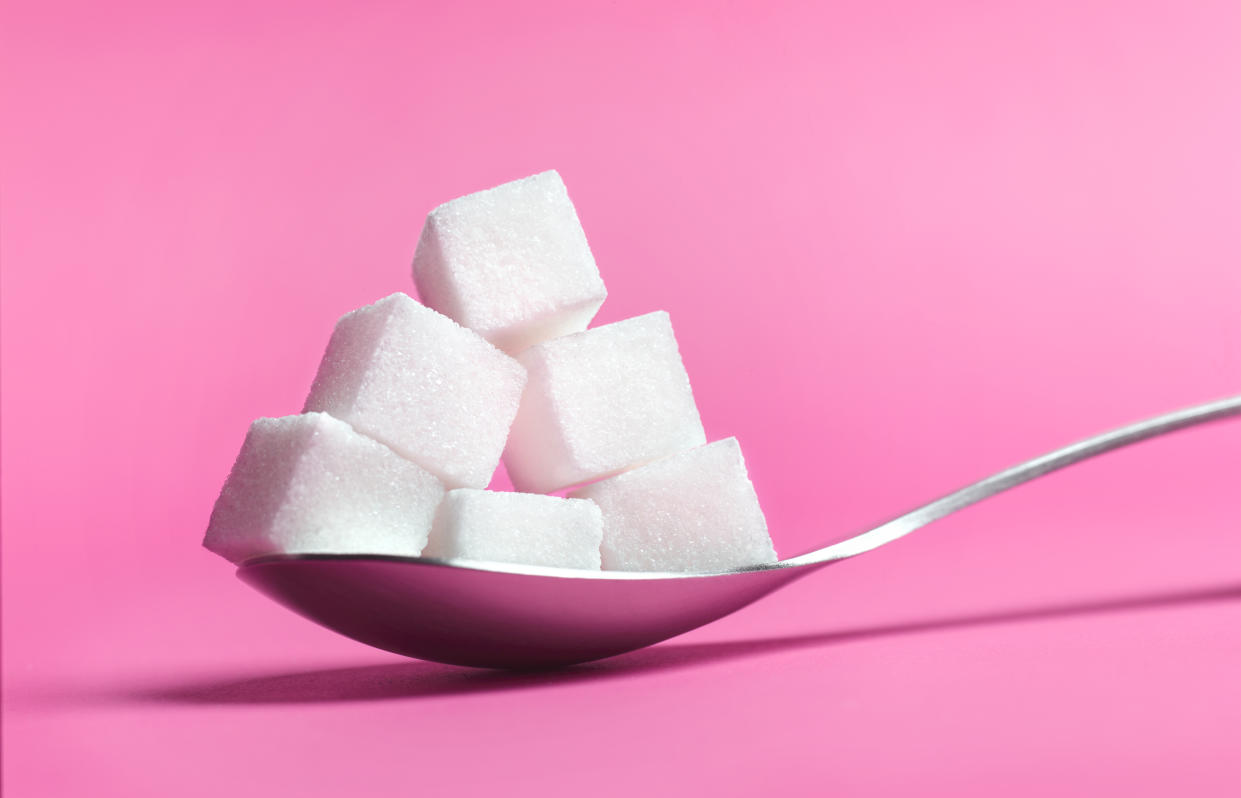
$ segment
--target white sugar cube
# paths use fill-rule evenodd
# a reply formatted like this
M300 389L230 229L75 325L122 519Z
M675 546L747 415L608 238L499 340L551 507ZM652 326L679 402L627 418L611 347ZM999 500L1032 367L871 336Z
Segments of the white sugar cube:
M414 278L422 302L477 332L505 351L514 353L543 340L585 330L607 295L575 210L560 176L552 170L450 201L434 209L426 219L413 263Z
M517 357L528 370L529 378L503 459L514 486L521 491L545 493L608 475L705 443L704 432L667 312L660 311L548 341L525 350Z
M447 494L437 513L432 534L422 556L467 559L581 569L599 570L602 521L599 508L590 501L533 494L460 489Z
M354 431L349 425L321 412L280 418L261 418L253 422L212 513L203 545L233 562L272 553L360 553L417 556L425 545L444 487L434 476L383 445Z
M476 334L400 292L345 315L337 323L305 405L305 411L323 411L343 420L439 477L449 487L485 487L497 466L526 380L524 367Z
M729 438L666 458L582 488L569 495L594 500L603 512L602 566L606 570L711 572L776 562L776 554L737 440Z

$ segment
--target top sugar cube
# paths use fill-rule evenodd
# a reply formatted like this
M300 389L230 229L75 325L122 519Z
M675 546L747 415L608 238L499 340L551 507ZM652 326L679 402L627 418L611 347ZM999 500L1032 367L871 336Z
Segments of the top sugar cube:
M413 263L414 280L423 303L478 333L505 352L514 353L551 338L585 330L607 295L573 204L559 175L552 170L447 202L430 212L424 225Z

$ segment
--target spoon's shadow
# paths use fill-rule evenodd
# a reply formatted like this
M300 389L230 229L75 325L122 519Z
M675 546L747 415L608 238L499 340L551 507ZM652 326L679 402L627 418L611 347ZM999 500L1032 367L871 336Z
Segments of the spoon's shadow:
M534 672L515 672L478 670L418 661L306 671L286 674L194 682L144 688L127 693L129 699L166 703L228 705L324 703L419 698L532 688L629 676L784 651L902 635L983 626L1156 609L1184 605L1241 600L1241 582L1207 588L1022 608L1004 611L919 620L877 626L784 637L728 642L663 644L597 662L557 670Z

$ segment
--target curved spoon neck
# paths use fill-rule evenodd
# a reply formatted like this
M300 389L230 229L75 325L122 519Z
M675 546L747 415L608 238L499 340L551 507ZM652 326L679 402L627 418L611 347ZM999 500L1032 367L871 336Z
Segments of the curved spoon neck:
M913 531L976 503L1024 483L1082 461L1116 449L1186 428L1241 415L1241 395L1172 412L1101 434L1069 445L992 475L855 536L782 562L787 567L812 566L849 558L874 549L900 538Z

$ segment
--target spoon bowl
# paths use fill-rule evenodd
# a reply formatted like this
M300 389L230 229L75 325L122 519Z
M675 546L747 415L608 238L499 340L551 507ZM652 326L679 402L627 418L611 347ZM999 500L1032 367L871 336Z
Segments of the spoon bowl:
M993 475L842 542L772 565L708 574L584 571L509 564L370 555L309 554L264 556L243 563L237 573L242 580L308 619L363 643L407 656L458 665L512 669L556 667L608 657L660 642L729 614L823 566L867 552L967 506L1045 474L1108 451L1180 429L1241 414L1241 396L1154 417L1077 443Z
M275 600L318 623L367 644L407 656L459 665L517 669L554 667L607 657L656 643L725 616L809 572L809 568L777 567L701 575L586 571L400 557L322 555L295 555L258 558L243 565L239 577Z

